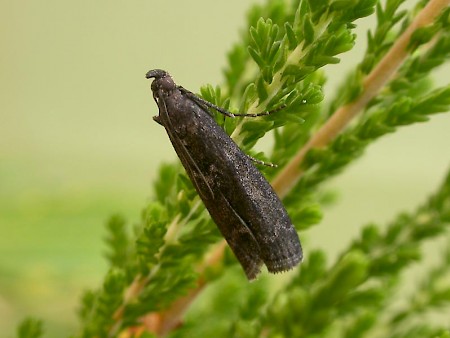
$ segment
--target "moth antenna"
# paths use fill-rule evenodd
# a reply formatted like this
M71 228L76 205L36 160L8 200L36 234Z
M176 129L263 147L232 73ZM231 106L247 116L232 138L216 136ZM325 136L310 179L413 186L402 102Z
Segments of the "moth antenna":
M228 117L253 117L266 116L279 111L287 107L285 104L280 105L280 106L269 111L251 114L252 113L233 113L204 99L191 92L184 88L180 86L177 87L188 97L198 104L202 104L207 106Z
M187 97L191 99L198 104L202 105L202 104L207 106L208 107L213 109L226 116L234 118L235 114L232 113L223 108L212 103L202 98L191 92L180 86L178 86L178 89L184 93Z

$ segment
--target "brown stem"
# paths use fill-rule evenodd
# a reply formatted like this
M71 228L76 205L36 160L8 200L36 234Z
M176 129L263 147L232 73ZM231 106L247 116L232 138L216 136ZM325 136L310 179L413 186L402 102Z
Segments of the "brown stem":
M181 324L181 318L190 305L207 284L202 275L206 269L222 262L225 248L226 247L226 243L223 239L207 256L204 262L198 269L200 276L199 280L197 282L197 287L193 289L185 296L179 299L172 304L170 308L161 312L149 314L151 320L147 322L146 329L159 337L163 337Z

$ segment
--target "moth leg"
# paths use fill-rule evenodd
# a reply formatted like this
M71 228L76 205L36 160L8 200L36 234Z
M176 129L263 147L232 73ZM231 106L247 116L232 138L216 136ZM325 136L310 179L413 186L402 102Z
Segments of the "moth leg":
M156 102L157 106L159 106L158 103L158 96L162 94L161 93L159 90L157 95L154 91L153 93L153 97L155 102Z
M184 149L183 153L178 153L178 155L182 160L183 164L187 167L192 174L192 180L193 184L197 187L197 191L202 195L203 194L202 198L214 199L214 192L213 190L195 161L187 147L183 143L172 130L174 130L173 124L167 111L166 103L162 100L163 104L164 113L167 117L170 126L168 129L166 126L166 130L168 133L170 138ZM160 119L159 116L154 120L159 123ZM205 190L201 183L203 182L207 189ZM206 196L206 191L209 191L209 196Z
M160 107L158 100L158 95L163 95L160 92L159 90L157 95L154 91L153 94L153 96L154 100L159 108L159 105ZM153 120L162 126L164 126L161 119L159 115L153 117ZM167 109L164 103L165 110L167 110Z
M250 160L258 164L266 166L275 168L279 166L273 163L263 161L255 158L247 154L245 154Z
M190 172L192 172L192 181L202 199L214 199L215 195L213 190L210 185L201 171L198 167L195 161L185 146L181 142L181 146L185 149L185 154L181 155L185 158L186 163L189 168ZM210 193L208 197L205 193L204 185ZM203 182L204 186L201 184Z

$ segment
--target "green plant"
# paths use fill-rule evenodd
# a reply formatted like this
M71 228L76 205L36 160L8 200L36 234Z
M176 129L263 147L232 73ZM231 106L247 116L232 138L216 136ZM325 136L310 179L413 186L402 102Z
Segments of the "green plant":
M365 225L360 235L332 264L328 264L324 252L307 248L306 261L277 289L272 288L266 275L249 285L224 243L179 163L162 165L154 189L154 198L143 210L140 221L133 230L121 216L113 216L108 223L108 259L111 266L101 288L84 293L80 312L81 328L76 337L147 337L160 336L183 337L215 336L232 337L311 337L328 336L357 337L369 335L384 337L450 337L444 327L421 320L419 316L438 307L447 306L450 300L450 253L445 253L439 266L432 269L415 296L403 308L394 308L394 292L402 282L401 272L415 261L422 261L421 245L426 240L445 235L450 219L450 173L437 192L416 211L400 215L382 232L377 224ZM431 84L430 74L450 58L449 2L440 0L419 1L412 10L402 9L403 0L388 0L383 4L375 0L268 0L265 5L255 6L248 14L249 33L229 52L224 84L219 87L206 86L199 92L209 101L234 111L257 113L285 105L285 109L266 117L251 119L216 119L243 149L257 158L267 159L278 164L278 169L262 169L281 197L297 229L301 231L320 222L325 201L320 185L346 168L348 164L363 154L365 147L383 135L394 132L398 127L428 120L430 114L448 111L450 104L450 86L436 88ZM336 96L324 105L322 87L326 78L322 66L339 62L338 55L352 48L356 39L354 20L376 13L377 26L367 35L367 50L361 61L345 79ZM268 132L274 136L274 144L270 156L252 152L253 146ZM36 333L21 336L38 337L41 329L28 330ZM199 296L203 300L191 308L192 304ZM21 327L37 327L34 321Z

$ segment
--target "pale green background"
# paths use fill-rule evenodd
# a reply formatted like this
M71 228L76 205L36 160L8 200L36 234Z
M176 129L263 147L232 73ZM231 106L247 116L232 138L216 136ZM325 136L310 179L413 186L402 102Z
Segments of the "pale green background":
M68 1L54 0L32 1L1 1L0 7L0 337L13 335L15 325L23 316L31 315L45 319L48 337L66 336L77 328L75 312L81 290L98 286L106 269L102 239L104 222L111 213L121 212L134 222L138 219L140 210L150 195L157 168L160 162L177 159L163 129L151 120L157 111L150 92L150 82L143 77L150 68L162 68L170 71L178 83L194 91L206 83L221 84L221 70L226 63L225 55L243 27L245 10L255 1L231 0L221 2L205 1ZM334 253L344 246L361 225L369 221L387 221L400 210L412 209L423 200L423 195L432 192L441 180L449 163L450 116L439 115L429 123L406 128L370 147L367 155L330 185L340 190L342 201L328 212L323 223L303 237L307 247L326 247ZM333 74L327 87L328 94L344 72L341 65L329 67ZM342 66L353 66L364 45L360 44ZM441 73L441 84L447 81L448 67ZM364 27L368 20L358 22Z

